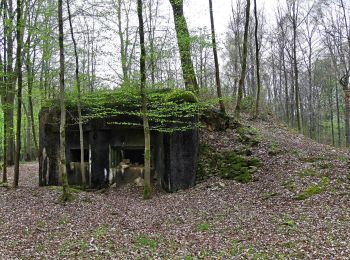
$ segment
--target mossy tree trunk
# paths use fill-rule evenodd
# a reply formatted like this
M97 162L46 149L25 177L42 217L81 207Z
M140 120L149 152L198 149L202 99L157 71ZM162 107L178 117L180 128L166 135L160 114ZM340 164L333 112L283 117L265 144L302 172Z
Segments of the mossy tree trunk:
M146 88L145 90L146 84L146 56L145 41L144 28L143 15L142 0L137 0L137 9L139 24L140 48L141 48L140 63L140 77L141 75L140 84L140 88L142 103L142 113L143 117L144 137L145 141L144 160L144 193L143 195L144 199L149 199L151 195L151 178L150 165L151 161L150 138L150 134L149 123L147 115L147 105Z
M177 37L177 41L180 53L180 58L186 89L194 92L198 94L199 90L198 85L194 69L191 57L191 50L190 52L191 45L191 41L189 32L186 20L184 16L183 7L183 0L169 0L172 7L174 16L175 24L175 28Z

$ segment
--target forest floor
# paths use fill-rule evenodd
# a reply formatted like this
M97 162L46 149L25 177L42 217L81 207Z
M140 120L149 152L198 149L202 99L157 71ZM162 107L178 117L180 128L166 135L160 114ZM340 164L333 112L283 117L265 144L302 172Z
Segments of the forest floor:
M20 187L16 190L0 187L0 259L7 259L83 259L149 259L310 259L348 259L350 252L350 193L349 156L345 151L316 143L272 121L245 121L259 131L261 138L260 143L252 149L253 155L262 159L263 165L254 175L253 180L245 185L231 180L223 180L213 177L188 190L169 194L156 189L151 200L146 201L142 200L142 190L132 185L117 189L112 188L103 192L77 192L75 201L64 205L58 202L60 190L54 187L37 187L37 177L38 167L36 163L26 163L21 166ZM224 132L214 132L202 131L202 141L219 150L232 150L239 146L236 130L228 130Z

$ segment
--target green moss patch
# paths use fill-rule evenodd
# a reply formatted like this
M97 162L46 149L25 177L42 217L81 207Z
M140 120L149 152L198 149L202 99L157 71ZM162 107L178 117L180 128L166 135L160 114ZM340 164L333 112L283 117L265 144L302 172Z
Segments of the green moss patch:
M256 129L252 127L246 126L240 126L237 131L239 140L242 143L248 146L258 146L261 141L262 137L260 132Z
M134 243L137 248L148 248L154 251L155 250L158 248L158 242L152 239L147 236L143 235L141 235L136 239L135 243Z
M233 151L216 151L208 145L200 145L200 156L198 174L198 179L203 180L209 177L214 176L218 176L222 178L235 180L239 182L246 183L252 180L252 173L262 166L262 162L258 158L239 155Z
M327 177L323 177L320 182L319 184L311 185L305 189L305 190L295 197L296 200L304 200L318 194L321 194L326 188L329 184L330 181L329 180Z

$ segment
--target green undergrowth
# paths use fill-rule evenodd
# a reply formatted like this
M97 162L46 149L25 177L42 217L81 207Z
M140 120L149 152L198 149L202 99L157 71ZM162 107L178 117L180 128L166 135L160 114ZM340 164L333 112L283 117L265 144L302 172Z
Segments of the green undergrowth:
M135 247L140 249L143 248L147 248L153 251L155 251L158 247L158 242L155 240L145 235L141 235L136 239L135 244L134 242Z
M268 154L272 156L273 156L283 153L285 150L281 148L278 142L275 141L271 143L269 148L268 150Z
M259 144L262 140L262 136L261 132L257 129L253 127L249 126L242 126L237 129L238 138L240 142L247 146L253 147L259 145Z
M233 151L217 151L208 145L202 144L200 146L200 155L199 166L197 176L199 181L204 180L208 178L213 176L217 176L226 179L230 179L235 180L239 182L246 183L252 181L252 175L256 170L262 166L262 162L258 158L254 157L245 156L239 155Z

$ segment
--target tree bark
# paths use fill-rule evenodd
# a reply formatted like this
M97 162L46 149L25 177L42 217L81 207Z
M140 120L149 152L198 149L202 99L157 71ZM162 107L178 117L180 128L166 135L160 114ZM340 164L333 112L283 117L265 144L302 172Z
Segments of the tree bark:
M255 37L255 41L256 61L256 65L257 81L257 85L256 102L255 113L255 117L258 117L259 113L259 105L261 88L260 69L260 59L259 54L260 56L260 51L258 35L258 26L259 24L257 12L257 5L256 0L254 0L254 6L255 26L255 31L254 33Z
M295 93L295 101L296 111L297 123L298 131L300 134L302 130L301 121L300 109L299 88L299 81L298 76L299 74L297 56L297 42L296 44L297 38L297 17L296 4L294 0L293 5L293 15L292 19L293 35L293 63L294 67Z
M14 138L14 107L15 91L16 75L13 68L13 50L14 46L13 39L13 19L14 21L13 12L13 0L9 0L4 2L7 15L7 19L8 23L4 26L5 30L7 46L7 55L6 78L6 92L5 97L4 122L6 121L6 142L5 146L7 150L6 153L6 161L8 167L14 164L14 153L15 149Z
M143 195L144 199L149 199L151 195L151 176L150 167L151 160L150 137L150 132L147 111L146 83L146 56L145 41L144 30L143 13L142 0L137 0L137 9L139 24L140 48L141 48L140 63L140 74L141 78L140 83L140 90L142 102L142 113L143 117L144 137L145 141L144 160L144 193Z
M75 66L76 64L75 72L76 84L78 95L78 100L77 104L78 116L79 131L80 147L80 156L81 162L80 167L82 178L82 185L84 190L86 186L86 175L84 153L84 142L83 125L81 109L81 87L79 75L79 56L78 56L76 40L75 40L71 14L69 0L67 0L67 5L69 22L70 26L71 37L73 42L75 59Z
M243 43L243 49L242 66L238 89L237 102L235 110L235 116L238 120L240 117L241 103L243 95L243 90L247 67L247 62L248 42L249 23L250 17L250 0L247 0L246 12L245 19L244 38Z
M23 8L23 4L22 0L17 0L17 27L16 25L17 34L16 38L17 42L16 63L16 69L18 85L17 90L17 113L16 136L16 145L15 156L14 175L13 188L17 188L19 183L19 166L20 162L21 144L21 129L22 107L22 91L23 83L22 64L23 58L22 60L23 37L24 22L22 16Z
M60 163L59 167L62 183L63 193L61 199L65 202L70 200L71 196L69 188L67 172L66 165L66 141L65 128L66 120L65 97L65 75L64 77L65 71L64 49L63 18L63 5L62 0L58 0L58 14L59 36L59 51L60 73L59 77L60 103L60 146Z
M180 53L180 57L182 70L186 88L188 90L198 93L199 91L198 85L194 69L191 57L191 50L190 52L191 45L190 36L186 20L184 16L183 7L183 0L169 0L172 7L174 16L175 24L175 28L177 36L177 41Z
M214 19L213 10L212 0L209 0L210 16L211 21L211 25L212 41L214 58L215 68L215 76L217 91L217 95L219 99L220 111L225 114L226 113L224 103L222 99L221 83L220 76L220 71L218 59L217 48L216 38L215 31Z

